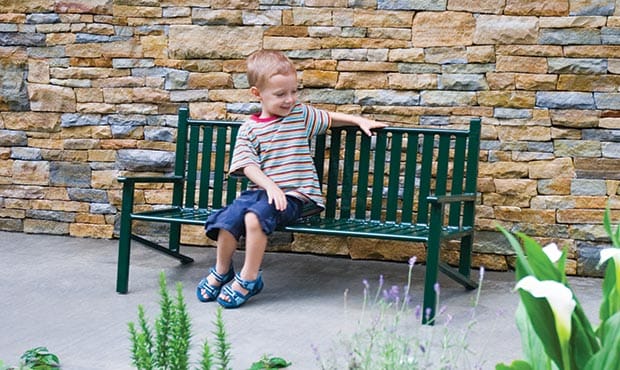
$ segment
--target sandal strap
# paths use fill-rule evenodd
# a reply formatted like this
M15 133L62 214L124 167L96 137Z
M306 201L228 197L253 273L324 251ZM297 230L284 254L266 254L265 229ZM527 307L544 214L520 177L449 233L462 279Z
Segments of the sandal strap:
M250 292L254 292L254 291L257 287L258 286L262 285L262 277L260 271L258 275L258 277L254 280L250 280L252 281L242 279L239 273L235 274L235 281L244 289Z
M230 275L231 275L231 271L234 271L233 268L232 264L231 264L227 273L223 274L223 275L218 273L215 266L211 267L208 273L213 275L217 282L222 283L226 283L230 281L231 280Z

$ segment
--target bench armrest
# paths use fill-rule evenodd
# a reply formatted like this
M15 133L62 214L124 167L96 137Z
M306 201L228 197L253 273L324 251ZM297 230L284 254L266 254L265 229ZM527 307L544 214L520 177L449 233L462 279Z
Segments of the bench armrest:
M132 184L139 183L180 183L185 179L181 176L153 176L151 177L118 177L117 180L122 183Z
M478 195L471 193L466 193L462 194L445 195L439 196L428 196L427 199L430 204L448 204L460 202L469 202L476 201Z

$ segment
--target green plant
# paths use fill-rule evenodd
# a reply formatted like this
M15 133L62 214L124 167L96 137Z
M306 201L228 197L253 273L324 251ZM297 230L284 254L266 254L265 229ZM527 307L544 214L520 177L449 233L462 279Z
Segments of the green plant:
M24 352L20 358L20 363L17 368L6 365L0 359L0 370L50 370L60 368L60 364L58 356L52 353L45 347L35 347Z
M473 369L481 368L483 360L475 357L468 345L468 335L475 322L473 308L471 320L465 328L457 328L450 325L451 320L444 307L438 308L434 326L420 325L421 315L429 314L421 311L420 305L412 308L410 290L415 257L409 260L407 283L402 289L398 286L384 288L384 280L381 275L376 291L371 292L369 282L364 279L364 295L360 317L357 323L357 328L351 336L347 336L340 345L335 346L326 356L314 347L317 362L322 370L333 369L352 369L361 370L388 369L392 370L439 369L448 369L452 368ZM480 269L480 287L485 270ZM477 306L480 288L472 306ZM439 285L434 286L439 297Z
M613 230L610 219L610 210L606 208L603 223L614 247L601 250L600 265L607 262L603 284L603 298L599 312L600 323L595 330L591 324L567 280L565 270L567 252L558 250L554 243L542 248L535 240L521 233L515 233L520 241L503 228L499 228L517 253L516 275L517 285L520 297L520 304L516 314L517 324L520 332L525 360L515 360L511 365L498 364L495 370L545 370L549 369L574 370L599 370L620 369L620 225Z
M177 282L176 289L176 300L172 299L168 291L164 272L162 272L159 279L160 291L160 314L155 323L155 334L147 319L143 305L138 305L138 324L131 322L128 325L131 341L132 364L139 370L161 370L165 369L178 370L186 370L190 368L189 353L191 342L191 321L183 298L182 285ZM222 313L222 307L217 307L215 323L215 351L206 339L203 343L199 365L199 369L206 370L214 369L223 370L230 370L231 352L231 345L228 340ZM268 358L264 356L261 360L252 365L252 369L270 369L287 367L291 364L277 357ZM253 367L257 364L262 364L263 367Z
M291 363L280 357L269 357L265 354L260 360L252 364L249 370L264 370L284 368L290 367Z

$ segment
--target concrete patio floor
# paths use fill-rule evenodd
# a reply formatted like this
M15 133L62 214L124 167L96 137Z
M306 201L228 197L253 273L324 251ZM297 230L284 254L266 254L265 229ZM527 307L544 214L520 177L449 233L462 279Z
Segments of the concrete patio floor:
M170 290L178 282L182 283L193 330L192 360L197 363L200 346L205 338L212 342L217 303L200 303L195 297L195 286L213 263L215 250L211 248L185 247L182 251L196 260L193 264L186 265L134 243L128 295L115 293L117 240L105 240L0 232L0 346L0 359L7 365L17 365L22 352L42 345L59 356L63 370L131 369L131 361L128 322L137 320L137 306L143 304L151 321L159 314L158 277L164 271ZM382 274L386 286L407 284L408 264L286 253L267 253L263 265L266 288L241 309L223 311L224 322L232 347L232 369L246 369L263 355L281 356L292 363L291 369L321 369L313 347L325 358L356 330L362 314L364 280L370 282L373 293ZM477 306L471 307L477 291L468 291L444 276L440 275L441 303L445 310L435 327L438 335L451 336L467 330L470 355L482 369L493 369L498 362L510 362L521 357L521 344L514 320L518 297L514 291L514 272L486 272ZM591 321L596 324L601 295L602 280L594 278L571 278L570 282ZM424 265L413 268L413 305L421 303ZM241 266L243 251L235 255L235 265ZM419 325L410 320L411 330L420 330ZM474 279L480 275L477 270L473 272Z

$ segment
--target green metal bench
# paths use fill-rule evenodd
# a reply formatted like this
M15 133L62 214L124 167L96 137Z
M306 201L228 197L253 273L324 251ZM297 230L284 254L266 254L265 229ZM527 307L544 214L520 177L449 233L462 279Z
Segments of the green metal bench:
M478 286L469 276L473 241L480 134L480 119L471 119L469 130L390 127L378 130L373 138L366 136L355 127L332 128L330 133L318 137L311 142L316 166L326 199L326 210L318 216L313 216L287 227L282 231L339 236L373 238L426 243L427 247L424 299L424 323L432 322L435 315L436 299L435 284L440 270L470 290ZM240 122L190 119L187 108L180 108L178 116L178 128L174 177L122 177L118 179L123 185L117 280L117 293L128 292L130 245L132 239L188 263L194 260L180 253L181 224L203 225L209 214L233 201L239 192L247 188L247 180L228 177L226 171ZM134 212L134 191L138 183L173 183L172 204L168 207L142 212ZM133 220L170 224L168 246L163 246L132 233ZM440 246L444 240L460 240L460 256L458 269L440 261Z

